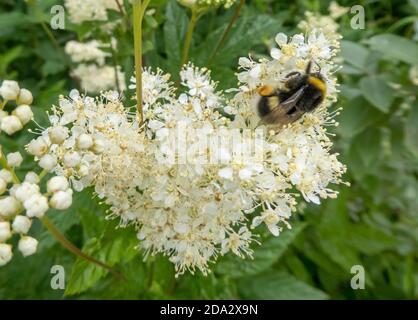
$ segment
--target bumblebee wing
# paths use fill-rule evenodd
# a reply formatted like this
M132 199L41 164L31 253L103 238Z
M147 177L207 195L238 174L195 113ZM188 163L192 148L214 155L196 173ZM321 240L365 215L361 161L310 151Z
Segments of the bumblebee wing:
M306 87L303 87L301 88L291 96L285 100L280 102L280 104L279 108L284 108L286 113L292 109L297 103L301 97L305 88Z

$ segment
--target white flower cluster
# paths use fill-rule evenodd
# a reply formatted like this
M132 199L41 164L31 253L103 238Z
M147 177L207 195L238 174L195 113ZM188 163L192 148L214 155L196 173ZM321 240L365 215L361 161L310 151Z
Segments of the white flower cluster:
M298 25L299 29L306 33L317 30L317 31L321 31L334 47L339 47L339 41L341 40L342 36L338 33L339 25L336 21L338 19L349 11L349 8L339 6L337 2L332 1L329 6L328 10L330 14L329 16L322 15L318 13L308 12L310 11L305 12L305 19L307 20L301 21Z
M16 180L14 172L5 168L0 171L0 267L6 264L12 259L12 245L5 242L11 239L14 234L18 234L20 237L18 244L18 249L25 257L34 254L37 249L38 241L34 238L27 235L32 225L32 219L37 218L42 218L50 207L60 210L65 210L72 204L72 191L69 187L68 181L63 177L54 177L49 180L47 184L47 191L44 195L41 191L40 183L41 179L35 172L28 172L25 177L24 181L20 182ZM18 153L12 153L7 156L7 164L9 168L13 168L19 165L22 160L22 156Z
M3 101L0 100L0 131L2 131L9 135L11 135L22 129L24 125L31 121L33 117L33 113L30 106L33 101L32 94L28 89L20 88L18 82L11 80L4 80L0 88L0 95L3 99ZM4 110L4 108L9 101L15 101L17 106L11 113Z
M65 52L71 57L72 61L77 63L84 62L95 62L100 66L104 64L106 57L110 57L110 54L100 49L106 46L108 46L96 40L92 40L85 43L74 41L68 41L65 46Z
M313 61L325 79L327 90L327 94L323 103L311 113L307 113L297 122L284 128L278 132L270 132L269 140L274 150L269 160L279 173L302 194L305 200L319 203L321 198L336 197L337 193L327 187L331 183L342 183L341 177L347 168L336 159L338 155L330 152L332 145L326 126L337 126L338 124L333 118L338 114L338 110L332 113L328 113L328 108L336 99L337 89L336 79L334 75L336 68L332 60L338 51L332 44L334 40L329 41L324 34L314 30L306 38L301 34L297 34L289 39L286 35L281 33L276 36L278 47L271 50L272 60L263 60L259 62L255 62L248 58L241 58L239 63L243 71L237 75L241 83L240 92L236 95L234 103L240 106L239 111L235 118L237 126L257 127L258 120L254 112L254 102L258 95L253 90L264 85L279 86L283 84L287 74L294 71L304 72L309 61Z
M81 88L88 92L97 93L103 90L116 89L118 83L121 91L126 90L125 75L121 70L121 66L112 67L114 66L105 65L105 59L112 55L104 51L101 48L112 46L114 50L116 46L116 40L112 40L112 44L104 44L96 40L92 40L85 43L74 41L67 42L65 49L66 53L70 56L73 62L80 63L71 73L72 77L79 79Z
M13 257L13 246L7 241L12 241L13 234L19 235L18 249L25 257L34 254L37 249L38 241L34 238L27 235L31 227L33 218L42 218L50 207L60 210L68 209L72 202L72 191L67 180L62 177L54 177L47 182L47 191L43 194L40 184L43 176L54 169L57 164L56 157L45 155L45 147L38 139L37 142L29 144L28 149L32 154L37 154L40 158L39 165L45 170L40 176L32 171L27 173L23 181L20 181L14 170L23 163L23 157L18 151L5 155L0 145L0 164L2 168L0 172L0 266L7 264ZM34 117L29 106L33 99L31 92L26 89L20 89L17 82L5 80L0 88L0 94L4 100L0 105L2 109L8 101L16 101L17 106L10 116L2 110L1 124L2 130L8 134L12 134L19 130ZM16 130L11 130L8 122L17 122Z
M117 2L114 0L65 0L65 5L69 13L69 17L71 22L75 24L80 24L86 21L105 21L108 19L108 15L107 10L117 10L118 8Z
M236 1L237 0L178 0L180 4L191 8L195 7L202 8L210 8L210 7L214 8L222 6L227 9L228 8L232 6Z

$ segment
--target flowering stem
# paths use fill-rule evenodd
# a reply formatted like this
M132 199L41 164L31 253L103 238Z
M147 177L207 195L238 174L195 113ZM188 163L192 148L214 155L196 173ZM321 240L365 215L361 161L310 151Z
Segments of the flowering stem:
M107 270L113 274L117 279L122 280L126 280L122 274L118 272L108 265L84 253L66 238L52 222L45 216L40 219L45 227L47 228L56 239L59 242L68 250L80 258L97 265Z
M133 6L133 24L134 40L135 62L136 91L137 101L137 106L138 120L140 124L143 122L143 114L142 107L143 109L142 92L142 22L146 8L151 0L145 0L142 4L142 0L133 0L132 4Z
M245 0L240 0L240 2L236 8L234 13L230 21L221 38L213 51L207 61L207 66L209 66L214 58L218 52L223 46L233 26L237 20L239 16L241 10L245 3Z
M197 22L199 18L198 10L196 8L192 8L191 10L192 12L190 21L189 21L186 35L182 53L182 58L180 68L185 64L186 64L189 58L189 52L191 44L193 32L195 28Z

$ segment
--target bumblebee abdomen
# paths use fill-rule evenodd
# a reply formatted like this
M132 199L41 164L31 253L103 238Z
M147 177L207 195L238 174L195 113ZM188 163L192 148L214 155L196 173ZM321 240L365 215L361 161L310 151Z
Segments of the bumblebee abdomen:
M258 112L260 117L263 117L269 114L274 108L278 106L280 101L278 96L276 95L271 95L273 96L262 97L258 103Z

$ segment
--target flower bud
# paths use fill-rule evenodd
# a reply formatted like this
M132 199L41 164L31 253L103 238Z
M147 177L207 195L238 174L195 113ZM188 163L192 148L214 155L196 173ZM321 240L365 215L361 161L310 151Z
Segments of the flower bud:
M95 153L99 154L104 152L105 146L105 142L103 140L99 139L95 139L94 141L93 150Z
M0 266L4 266L5 265L11 260L12 256L12 246L8 244L1 243L0 246Z
M59 210L63 210L67 209L71 206L72 202L72 193L73 193L72 189L68 189L67 191L59 191L57 192L51 197L50 202L51 207Z
M192 8L197 4L198 0L178 0L180 4L187 7Z
M35 253L36 253L38 242L37 240L31 237L27 236L23 236L19 241L18 246L19 251L21 252L24 257L29 256Z
M93 138L88 134L81 134L78 138L78 147L81 149L88 149L92 147L93 145Z
M44 137L41 136L37 138L32 140L27 146L27 151L31 154L40 158L42 155L46 154L49 148L48 149L48 145L44 138Z
M49 137L52 143L55 144L61 144L67 139L69 135L69 131L67 127L61 126L56 126L58 127L54 127L49 130Z
M5 110L0 110L0 123L1 121L4 117L8 116L8 112L4 111Z
M5 132L9 135L11 135L18 131L22 129L23 127L22 123L18 117L14 115L10 115L3 118L2 117L1 124L1 130Z
M46 197L39 194L34 194L28 199L24 202L24 206L26 210L26 213L28 217L33 217L42 218L46 212L49 208L48 203L48 201Z
M32 195L37 194L41 191L38 185L27 182L23 182L22 184L18 186L15 190L14 195L19 201L23 202L31 197Z
M12 113L14 115L18 117L21 122L23 126L30 122L33 118L33 116L34 116L30 106L29 106L25 104L21 104L23 105L19 105Z
M13 196L9 196L2 199L0 199L0 217L7 219L8 218L15 216L18 212L20 208L20 204L18 200L14 197Z
M73 151L69 151L64 155L63 160L65 166L70 168L75 167L79 164L81 160L81 156L77 152Z
M81 165L78 171L78 174L82 177L84 177L88 175L89 173L89 167L85 165Z
M28 89L22 88L20 91L16 101L18 105L19 104L31 105L33 101L33 97L31 92Z
M4 242L8 240L12 235L10 227L10 223L8 222L4 222L0 221L0 242Z
M23 159L20 153L18 152L14 152L16 153L11 153L7 155L7 162L10 167L19 167L21 164L23 160Z
M1 177L0 179L0 195L2 195L7 189L7 184Z
M32 224L32 220L26 216L19 215L15 217L15 218L12 225L13 231L20 234L27 234Z
M3 169L1 170L0 171L0 178L4 180L7 184L11 183L13 181L13 177L10 171L6 170L7 169Z
M57 164L57 160L55 156L48 154L47 154L43 156L42 157L39 162L39 166L49 172L53 170Z
M16 81L8 80L4 80L0 88L0 95L6 100L16 100L19 94L20 89L18 84Z
M69 184L67 179L65 177L61 176L54 176L56 177L52 177L47 183L47 189L48 193L54 193L60 191L65 191L69 188Z
M38 175L35 172L31 171L25 175L25 177L24 181L27 182L35 184L39 184L40 180Z

